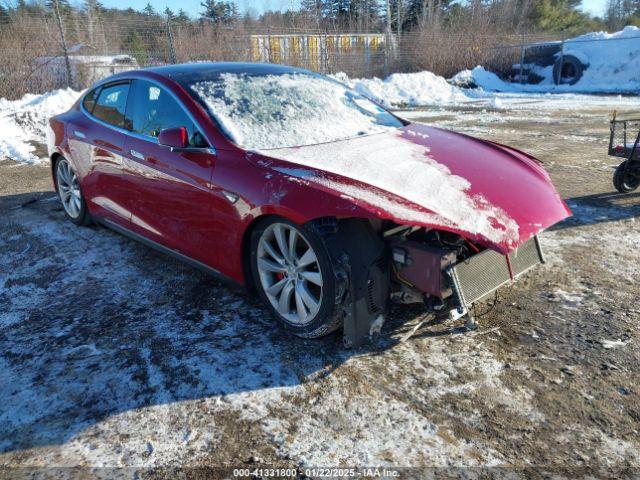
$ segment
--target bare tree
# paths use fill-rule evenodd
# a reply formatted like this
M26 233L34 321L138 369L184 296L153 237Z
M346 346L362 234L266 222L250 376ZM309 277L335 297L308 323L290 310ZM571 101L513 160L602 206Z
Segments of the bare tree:
M72 86L72 80L71 67L68 54L68 49L65 37L65 32L61 15L60 10L59 0L52 0L53 9L56 18L60 36L61 44L62 49L65 61L66 72L67 78L67 86L70 87Z

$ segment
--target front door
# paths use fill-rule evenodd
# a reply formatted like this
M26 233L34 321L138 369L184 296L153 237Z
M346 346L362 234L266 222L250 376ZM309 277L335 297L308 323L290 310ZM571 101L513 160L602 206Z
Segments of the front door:
M125 155L134 173L132 184L133 194L130 207L132 229L153 241L211 266L215 266L215 234L220 228L218 211L222 208L227 208L222 197L213 193L210 186L212 172L215 167L215 155L199 132L191 118L175 98L162 87L144 80L134 80L127 109L128 128L133 132L125 141ZM185 126L189 134L190 148L171 151L169 147L158 145L157 138L161 129Z

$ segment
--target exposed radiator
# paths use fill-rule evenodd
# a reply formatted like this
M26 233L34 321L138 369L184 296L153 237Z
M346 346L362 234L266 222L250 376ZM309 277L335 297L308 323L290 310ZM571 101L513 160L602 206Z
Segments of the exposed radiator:
M478 301L482 300L502 286L511 282L511 279L508 262L505 256L492 250L488 249L455 265L447 270L450 277L454 292L461 307L465 308ZM534 237L509 254L513 274L515 278L533 267L544 262L544 257L537 237Z

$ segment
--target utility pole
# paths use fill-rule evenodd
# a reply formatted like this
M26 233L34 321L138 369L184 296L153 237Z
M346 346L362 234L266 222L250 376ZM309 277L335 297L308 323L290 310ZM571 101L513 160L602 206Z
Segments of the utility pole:
M392 30L391 27L391 7L390 0L385 0L386 2L386 22L385 31L386 35L390 38Z
M171 26L172 16L168 6L166 12L167 17L166 22L166 28L168 45L169 53L169 61L173 64L177 63L176 55L174 45L172 28Z
M402 0L396 0L397 16L396 14L397 28L397 38L399 42L402 31Z
M386 0L386 19L385 34L386 38L385 43L385 67L384 65L385 73L384 71L386 77L389 73L389 66L388 64L390 52L395 59L395 43L393 38L391 22L391 7L390 0Z
M59 0L53 0L54 14L57 20L58 27L60 35L63 53L65 60L67 82L67 86L71 88L72 86L72 79L70 62L68 54L68 50L65 37L64 28L61 16L59 4Z

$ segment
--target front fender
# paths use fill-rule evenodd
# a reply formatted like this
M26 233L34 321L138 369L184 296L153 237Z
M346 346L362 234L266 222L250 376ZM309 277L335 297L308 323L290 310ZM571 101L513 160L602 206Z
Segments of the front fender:
M378 217L377 213L364 203L328 183L319 181L318 172L314 170L284 165L285 162L275 162L269 161L268 166L259 161L253 164L261 168L264 179L258 199L253 202L254 206L248 213L249 220L266 215L277 215L287 218L295 223L302 224L321 217L351 218L361 218L372 219Z

